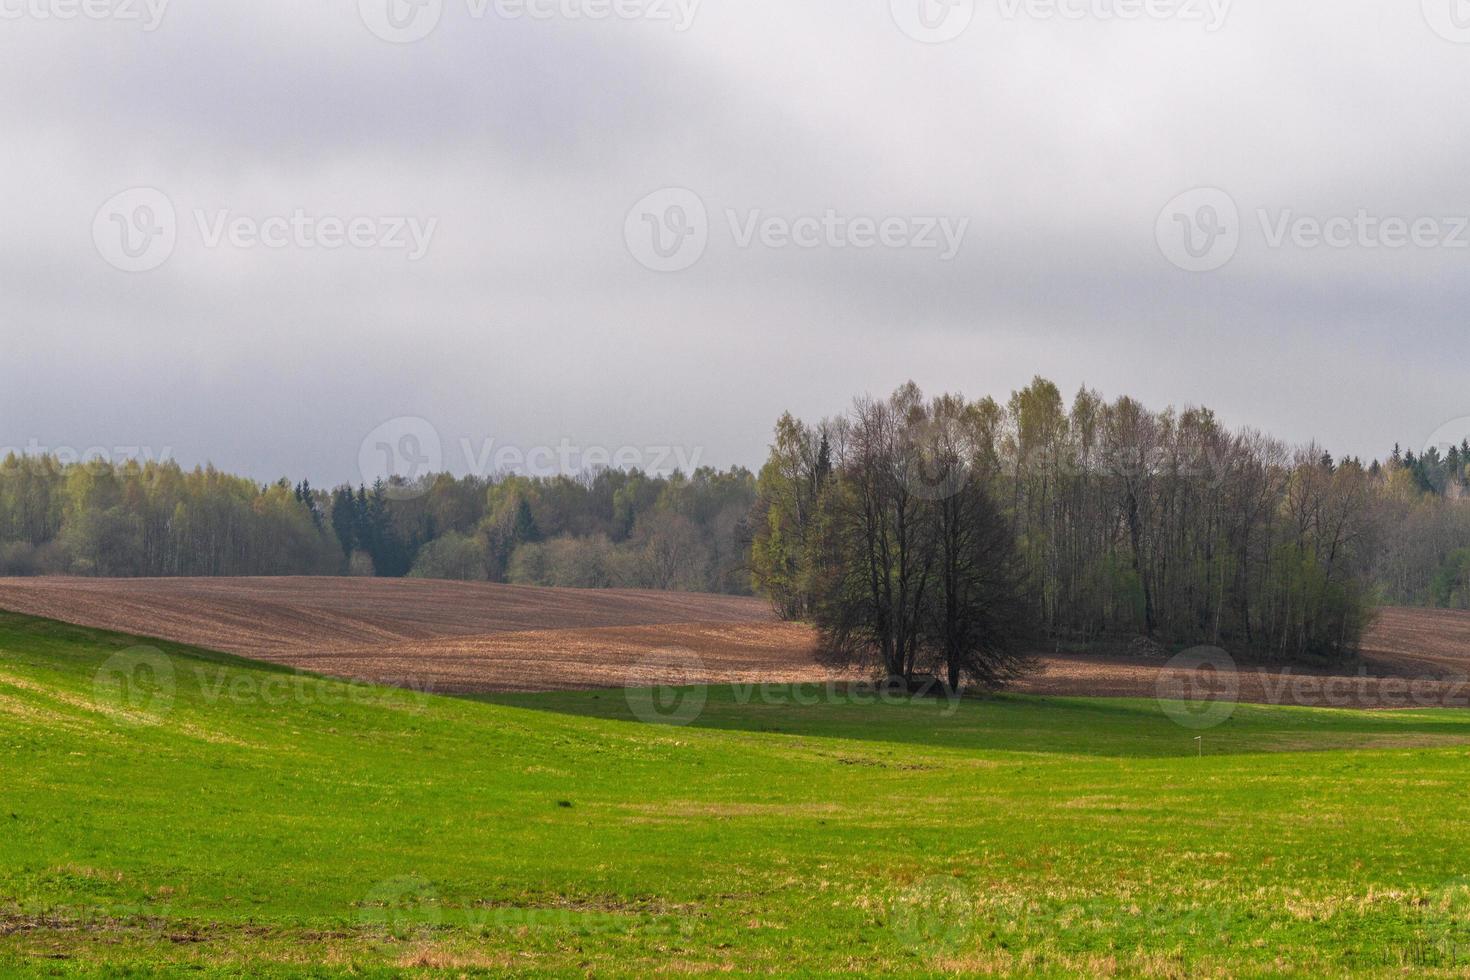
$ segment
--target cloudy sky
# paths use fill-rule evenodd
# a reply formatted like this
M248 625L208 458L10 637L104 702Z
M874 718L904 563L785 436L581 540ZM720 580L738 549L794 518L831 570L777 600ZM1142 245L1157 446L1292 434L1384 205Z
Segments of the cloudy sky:
M687 461L756 466L781 410L817 417L912 378L926 389L1004 396L1039 372L1071 393L1083 384L1158 405L1207 403L1227 421L1365 456L1429 439L1443 424L1469 415L1470 134L1459 107L1470 76L1470 16L1451 1L1302 0L410 0L0 0L0 446L144 448L265 478L358 479L365 445L412 443L463 473L505 447L681 449Z

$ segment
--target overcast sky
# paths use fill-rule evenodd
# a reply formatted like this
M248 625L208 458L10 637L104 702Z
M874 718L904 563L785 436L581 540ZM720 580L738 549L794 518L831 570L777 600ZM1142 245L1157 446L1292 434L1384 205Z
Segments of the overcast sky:
M442 466L465 473L501 447L681 448L687 461L757 466L783 409L814 418L913 378L927 390L1003 396L1042 373L1070 394L1083 384L1160 406L1207 403L1226 421L1364 456L1415 443L1470 412L1470 128L1463 125L1470 47L1453 1L1060 0L1067 17L1045 0L670 0L268 0L0 0L0 446L144 448L257 476L357 481L365 442L438 439Z

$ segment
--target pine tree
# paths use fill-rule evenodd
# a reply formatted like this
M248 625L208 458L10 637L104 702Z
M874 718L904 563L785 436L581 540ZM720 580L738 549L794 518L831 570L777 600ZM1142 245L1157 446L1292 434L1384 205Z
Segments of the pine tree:
M357 545L357 509L351 488L344 486L336 489L333 493L331 517L331 525L343 553L344 563L348 561Z
M541 534L536 524L532 510L526 498L522 496L518 501L514 520L512 538L515 545L527 543L535 543L541 541Z

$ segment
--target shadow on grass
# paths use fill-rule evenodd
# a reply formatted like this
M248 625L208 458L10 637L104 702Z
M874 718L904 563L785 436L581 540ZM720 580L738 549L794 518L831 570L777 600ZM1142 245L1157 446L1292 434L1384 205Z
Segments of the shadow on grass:
M229 668L275 674L294 675L304 673L291 667L187 645L164 639L114 632L0 610L0 636L11 649L6 651L15 658L27 652L44 653L59 665L90 665L121 649L144 647L156 649L171 657Z
M844 685L719 685L706 688L618 689L537 694L476 695L472 700L531 710L641 724L921 745L937 748L1128 758L1356 749L1429 748L1470 743L1470 711L1453 709L1400 712L1374 712L1238 704L1217 724L1200 728L1175 720L1197 718L1180 703L1133 699L1000 695L959 699L881 696L870 688Z

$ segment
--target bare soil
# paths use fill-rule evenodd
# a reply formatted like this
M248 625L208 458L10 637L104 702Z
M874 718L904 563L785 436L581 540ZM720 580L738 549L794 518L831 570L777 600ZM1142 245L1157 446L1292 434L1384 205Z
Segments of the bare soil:
M778 622L764 601L738 597L642 591L569 590L455 582L345 578L173 579L121 580L41 578L0 580L0 608L126 634L164 639L330 675L446 693L580 689L660 682L706 683L824 680L835 676L813 660L811 633L803 626Z
M777 620L759 599L640 591L586 591L414 580L315 578L117 580L44 578L0 580L0 608L143 637L156 637L335 676L450 693L579 689L660 683L826 682L858 679L817 664L811 630ZM1234 671L1188 670L1164 657L1052 653L1038 655L1039 671L1015 687L1039 695L1202 698L1230 695L1241 701L1344 707L1470 706L1470 612L1385 608L1364 644L1362 661L1351 673L1240 663Z

